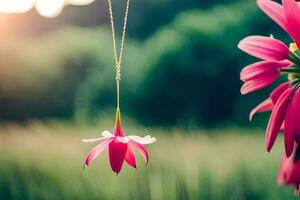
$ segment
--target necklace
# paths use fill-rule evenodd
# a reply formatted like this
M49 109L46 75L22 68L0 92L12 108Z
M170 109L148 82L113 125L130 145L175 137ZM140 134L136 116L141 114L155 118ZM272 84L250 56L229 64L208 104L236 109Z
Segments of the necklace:
M115 31L112 4L111 0L108 0L111 26L112 34L113 47L115 59L116 75L117 97L117 108L115 126L113 134L106 130L102 132L102 137L94 139L85 139L81 141L86 142L99 142L99 144L90 151L86 158L85 165L83 166L89 166L97 156L99 156L104 149L108 147L109 160L112 170L117 174L121 171L124 161L129 165L134 168L136 168L136 158L134 152L136 150L141 153L144 158L146 162L148 162L149 156L146 147L143 145L155 143L156 138L149 136L141 137L134 135L125 136L121 125L120 106L120 90L121 70L122 58L126 33L126 29L127 23L130 0L127 1L124 19L123 30L122 34L119 54L117 53Z
M113 48L115 60L116 74L116 80L117 100L117 109L119 112L120 108L120 91L121 71L121 67L123 54L125 38L126 34L126 30L128 17L129 8L130 4L130 0L127 0L125 14L123 24L123 30L121 39L119 55L117 52L116 41L115 31L114 20L112 5L112 1L110 0L108 0L109 10L110 20L112 35Z

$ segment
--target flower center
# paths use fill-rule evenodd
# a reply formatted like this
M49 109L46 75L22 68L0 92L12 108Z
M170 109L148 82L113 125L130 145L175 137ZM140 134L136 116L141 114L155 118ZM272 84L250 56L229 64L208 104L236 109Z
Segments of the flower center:
M298 79L299 77L298 78L299 75L295 73L288 73L288 80L292 82Z
M296 52L298 49L297 45L295 44L297 43L290 43L289 48L290 51L292 52Z
M292 82L294 82L294 81L299 79L300 77L300 73L299 75L300 70L299 69L298 67L297 65L293 65L294 69L293 68L288 74L288 80ZM299 50L296 43L290 43L289 48L290 51L297 55L299 55ZM298 68L298 69L295 69L296 68Z

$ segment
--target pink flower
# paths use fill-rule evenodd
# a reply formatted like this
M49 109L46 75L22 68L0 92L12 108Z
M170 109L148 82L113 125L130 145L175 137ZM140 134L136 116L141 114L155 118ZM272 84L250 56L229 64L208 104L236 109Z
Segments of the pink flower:
M266 130L266 148L269 153L277 138L279 132L283 131L284 139L285 153L280 170L278 180L287 184L294 184L296 187L296 193L300 194L300 165L298 145L300 142L300 117L299 119L300 107L300 52L298 48L300 44L300 4L294 0L282 0L282 5L270 0L257 0L257 3L262 10L285 30L291 37L295 43L291 43L289 48L282 42L271 37L255 36L246 37L237 45L241 50L253 56L264 60L245 67L241 72L240 77L244 83L241 89L241 93L245 94L256 91L268 86L277 80L282 73L287 73L289 82L286 82L280 85L270 94L268 98L261 103L250 112L249 120L252 120L253 116L258 112L263 112L272 111Z
M148 135L144 137L134 136L125 136L125 135L122 129L120 117L120 112L121 111L117 110L116 119L116 123L115 128L113 134L108 131L102 131L102 137L94 139L83 139L82 142L99 142L99 144L91 150L87 156L85 161L85 165L88 166L108 147L108 151L109 161L112 169L117 175L121 170L125 160L129 166L136 168L136 160L134 150L136 150L141 153L141 154L147 163L149 159L148 152L144 145L147 144L153 144L157 139Z
M282 158L282 160L278 175L278 179L277 180L278 184L280 184L284 183L288 186L290 185L294 185L295 187L295 194L298 195L300 194L300 161L299 157L300 153L300 149L298 148L298 144L295 143L293 148L293 152L291 156L289 157L288 157L284 154Z

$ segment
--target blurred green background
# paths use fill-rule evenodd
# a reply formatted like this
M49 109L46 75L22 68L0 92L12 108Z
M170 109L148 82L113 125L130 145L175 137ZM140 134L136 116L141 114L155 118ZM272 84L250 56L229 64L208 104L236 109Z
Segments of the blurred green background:
M273 35L285 41L291 42L281 29L259 10L254 1L242 0L133 0L130 9L127 38L122 69L121 104L126 134L150 135L158 137L158 142L149 147L151 158L147 168L140 159L137 172L124 166L124 171L117 177L110 171L105 154L83 173L82 168L84 156L92 146L80 142L81 138L97 137L101 130L111 129L113 125L115 102L115 70L107 6L107 0L97 0L90 5L78 7L68 5L58 17L49 20L40 16L33 10L23 14L0 14L0 122L0 200L44 200L140 199L206 199L294 199L292 190L276 186L277 171L283 149L280 140L270 155L266 155L264 148L264 129L268 115L259 115L251 125L248 121L248 112L257 104L265 98L272 87L245 97L240 95L239 70L255 60L237 49L237 43L244 37L252 34ZM117 32L121 32L125 1L112 1L115 9Z

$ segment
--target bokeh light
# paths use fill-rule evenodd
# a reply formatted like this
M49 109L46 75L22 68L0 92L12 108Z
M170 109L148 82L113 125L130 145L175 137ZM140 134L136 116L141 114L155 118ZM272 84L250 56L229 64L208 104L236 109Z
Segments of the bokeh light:
M87 5L95 1L96 0L67 0L67 3L73 5Z
M96 0L21 0L23 1L17 0L0 0L0 12L3 13L23 13L28 11L35 7L37 11L41 16L51 18L58 16L66 5L76 5L78 6L83 5L87 5L95 1Z
M64 7L64 0L36 0L36 6L35 4L36 9L40 15L45 16L43 17L48 17L50 18L55 17L60 14L60 13Z
M34 4L35 4L35 0L21 0L23 1L15 0L0 0L0 12L7 13L21 13L26 12L33 8Z

